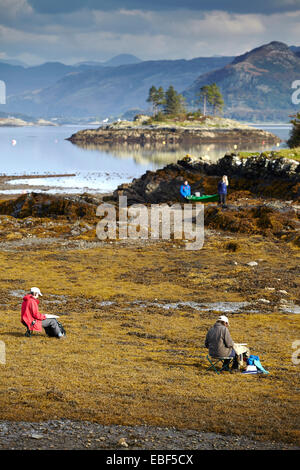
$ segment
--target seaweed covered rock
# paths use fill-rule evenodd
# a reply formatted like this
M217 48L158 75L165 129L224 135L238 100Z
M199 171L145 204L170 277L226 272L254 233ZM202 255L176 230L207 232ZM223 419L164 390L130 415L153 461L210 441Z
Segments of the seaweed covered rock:
M62 216L71 218L69 219L85 218L87 219L95 217L97 204L94 202L87 202L85 198L77 196L73 197L50 195L32 192L32 193L22 195L14 200L3 201L0 205L0 214L5 215L10 215L16 218L25 218L30 216L42 218L44 217L55 218Z
M299 227L300 223L299 219L293 210L277 210L265 204L260 204L256 206L233 206L224 211L219 207L207 207L205 211L205 225L212 229L219 229L230 232L252 234L259 234L267 236L273 236L280 237L299 233Z
M256 196L262 196L285 198L296 200L300 198L300 161L284 158L276 158L263 154L242 158L235 154L227 154L215 163L210 162L204 159L187 156L176 163L168 165L156 171L148 171L138 179L134 179L132 183L120 185L112 196L116 201L119 195L127 196L129 203L156 203L176 201L180 200L180 186L184 180L188 180L191 186L192 192L200 191L201 193L212 194L217 193L217 181L224 173L230 177L230 191L248 190Z

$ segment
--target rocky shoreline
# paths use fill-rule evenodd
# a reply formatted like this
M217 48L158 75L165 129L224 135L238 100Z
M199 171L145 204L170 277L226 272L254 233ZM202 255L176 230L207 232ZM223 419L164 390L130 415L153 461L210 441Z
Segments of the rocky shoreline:
M0 449L23 450L80 450L137 450L222 450L299 450L300 447L278 442L265 442L252 439L248 436L232 436L186 429L180 430L173 427L167 428L148 426L138 426L102 425L98 423L84 422L63 419L37 423L29 422L12 422L4 421L0 422Z
M183 144L188 143L192 144L201 143L216 143L221 142L238 144L242 142L245 143L254 142L263 142L274 145L280 142L279 138L270 132L245 126L240 128L202 127L162 126L157 126L153 125L136 127L130 126L119 126L109 125L95 129L88 129L79 131L67 139L75 144L99 144L118 143L139 144L143 145L151 143L172 144Z
M112 195L116 201L120 195L127 196L129 203L155 203L180 201L180 186L184 180L188 180L191 186L192 193L199 191L203 194L215 194L217 190L217 183L220 177L225 174L230 178L230 192L239 190L250 191L254 197L263 196L274 197L282 199L296 200L300 198L300 161L284 158L272 158L272 152L270 156L264 154L243 158L235 154L226 155L215 163L209 162L205 159L188 156L174 164L170 164L163 168L156 171L148 171L139 178L135 179L129 184L121 184Z

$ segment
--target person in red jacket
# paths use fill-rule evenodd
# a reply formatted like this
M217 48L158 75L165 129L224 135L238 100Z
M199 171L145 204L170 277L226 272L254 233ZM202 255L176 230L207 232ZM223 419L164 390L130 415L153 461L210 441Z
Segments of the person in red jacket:
M42 327L46 327L51 326L54 330L55 335L60 338L64 336L61 332L59 328L55 319L49 318L45 315L40 313L38 307L39 305L39 301L38 297L43 295L38 287L32 287L29 294L24 297L21 309L21 321L23 325L27 328L26 336L31 336L32 331L42 331Z

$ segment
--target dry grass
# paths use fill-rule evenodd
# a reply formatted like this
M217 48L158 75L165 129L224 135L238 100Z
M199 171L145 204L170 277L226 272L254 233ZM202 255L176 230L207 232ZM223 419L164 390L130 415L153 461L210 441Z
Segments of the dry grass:
M299 279L296 275L299 264L299 251L287 244L265 240L261 237L227 237L207 239L203 250L191 252L167 242L141 247L123 247L117 243L91 250L32 249L26 252L0 252L0 290L2 299L0 313L0 338L6 344L7 364L1 365L0 408L2 419L35 421L58 418L65 418L122 424L148 424L226 433L254 435L258 439L299 442L299 367L291 363L292 343L300 337L298 316L279 313L276 302L278 289L287 289L290 300L299 301ZM252 353L259 355L270 375L266 377L207 372L203 344L206 332L216 318L217 312L197 312L191 308L168 310L147 304L145 308L135 304L135 300L166 302L186 301L257 300L263 296L273 302L259 313L230 315L232 336L237 341L249 343ZM25 290L32 285L38 285L44 293L40 308L43 313L58 313L67 331L66 340L49 339L42 333L26 339L19 315L21 297L9 295L14 289ZM259 258L264 259L255 270L244 265L246 261ZM235 251L227 248L233 240L238 245ZM103 300L114 300L112 305L100 305ZM276 287L276 293L266 291L265 287Z

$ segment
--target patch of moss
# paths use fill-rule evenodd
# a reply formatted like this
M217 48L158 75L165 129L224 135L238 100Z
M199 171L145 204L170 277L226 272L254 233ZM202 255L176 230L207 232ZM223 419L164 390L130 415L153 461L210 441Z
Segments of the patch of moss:
M286 158L295 160L300 161L300 147L295 147L297 148L289 149L280 149L276 151L275 150L267 152L264 152L263 155L268 158ZM258 152L250 152L242 151L244 152L239 152L239 157L242 158L248 158L252 156L257 156L261 154Z

